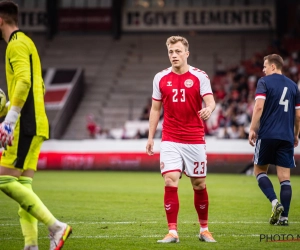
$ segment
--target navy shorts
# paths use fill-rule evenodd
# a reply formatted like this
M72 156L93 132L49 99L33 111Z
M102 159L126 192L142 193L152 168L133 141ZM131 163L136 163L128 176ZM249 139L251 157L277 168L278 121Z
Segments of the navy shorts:
M288 141L281 140L277 139L260 139L256 141L254 159L254 164L262 166L263 165L272 164L278 166L289 168L294 168L295 166L294 153L294 144Z

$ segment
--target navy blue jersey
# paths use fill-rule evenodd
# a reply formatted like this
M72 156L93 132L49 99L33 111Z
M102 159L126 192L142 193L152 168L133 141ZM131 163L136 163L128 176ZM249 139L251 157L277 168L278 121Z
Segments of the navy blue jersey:
M279 74L272 74L259 79L257 86L255 99L261 98L265 100L264 109L260 121L260 125L258 133L258 139L277 139L289 141L293 143L294 141L294 132L295 110L296 109L300 108L300 95L299 90L296 84L291 80L283 75Z

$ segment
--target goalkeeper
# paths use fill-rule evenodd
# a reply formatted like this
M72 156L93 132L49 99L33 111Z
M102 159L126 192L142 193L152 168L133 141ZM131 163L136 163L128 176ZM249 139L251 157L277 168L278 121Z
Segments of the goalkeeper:
M0 108L0 113L2 116L6 115L2 124L0 124L0 139L1 145L4 149L2 153L0 164L0 189L11 198L20 204L19 210L20 222L25 241L25 245L24 250L38 250L38 236L37 221L40 221L47 226L50 234L50 250L57 250L61 249L65 241L72 231L70 226L57 220L32 190L32 180L37 167L38 158L43 141L49 139L49 126L44 104L44 95L45 89L42 77L41 66L39 56L35 46L31 39L18 29L18 7L13 1L0 1L0 28L3 38L7 44L6 53L6 75L8 95L9 101L8 105ZM4 97L2 91L1 104Z

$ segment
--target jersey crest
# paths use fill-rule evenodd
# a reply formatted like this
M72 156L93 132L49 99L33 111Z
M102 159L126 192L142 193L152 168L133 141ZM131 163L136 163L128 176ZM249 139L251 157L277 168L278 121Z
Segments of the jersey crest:
M193 86L194 82L192 81L194 80L189 79L185 80L184 84L185 86L185 87L189 88Z

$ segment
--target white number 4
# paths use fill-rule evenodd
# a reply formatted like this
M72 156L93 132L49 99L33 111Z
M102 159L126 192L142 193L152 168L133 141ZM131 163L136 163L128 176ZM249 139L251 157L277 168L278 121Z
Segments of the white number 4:
M283 92L281 96L280 102L279 103L280 105L284 105L284 112L288 112L288 104L289 100L288 99L284 100L285 97L288 89L287 87L284 87Z

